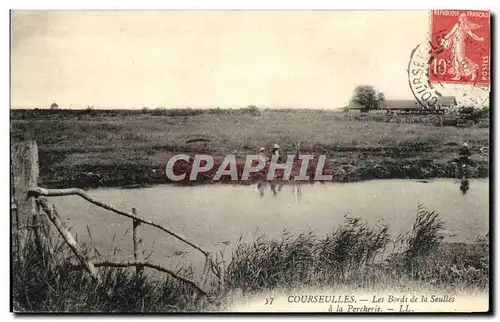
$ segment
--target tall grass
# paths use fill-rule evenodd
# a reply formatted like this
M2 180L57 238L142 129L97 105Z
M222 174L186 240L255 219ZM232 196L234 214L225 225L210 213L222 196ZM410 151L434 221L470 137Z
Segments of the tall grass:
M49 253L47 249L42 252L38 251L31 237L23 251L23 261L13 261L12 270L13 310L20 312L144 312L152 312L191 311L196 309L198 298L193 296L195 291L192 287L172 278L158 279L147 273L136 275L133 269L124 269L100 268L102 283L97 284L84 269L74 269L69 263L76 263L75 258L65 244L59 238L55 242L53 254ZM190 270L186 269L182 274L189 277ZM91 253L90 247L84 247L87 255Z
M338 276L343 280L363 269L366 265L373 264L376 257L380 255L387 246L390 240L389 230L387 226L383 225L377 228L371 228L359 218L355 218L345 217L345 225L328 236L320 242L320 248L318 262L323 265L329 272L331 276Z
M404 252L404 258L407 271L413 276L419 272L422 264L428 256L437 250L443 238L443 236L439 234L444 226L444 222L435 211L429 211L419 204L417 216L412 229L406 241L407 246Z
M277 287L284 288L293 288L299 286L319 286L323 287L345 285L352 287L394 286L404 284L411 280L421 281L428 285L450 286L485 289L488 284L488 250L484 239L472 245L443 243L441 234L444 224L439 214L419 206L415 222L411 231L392 238L387 226L370 227L359 218L345 217L345 224L324 237L316 236L313 232L293 236L285 232L280 240L268 240L265 235L260 235L251 243L241 244L234 250L226 275L231 289L239 288L243 292L253 292Z
M488 235L478 239L474 244L447 244L442 241L441 233L445 223L437 213L420 206L412 230L393 238L387 225L370 226L359 218L345 216L345 223L325 236L317 236L313 231L296 235L284 231L280 239L270 239L260 233L249 243L239 243L233 252L225 272L226 280L226 291L241 290L244 294L279 288L346 286L350 288L391 287L405 285L410 281L419 281L428 286L462 289L487 289L489 281L489 256ZM158 278L147 273L136 275L133 270L104 268L99 268L103 281L98 286L84 270L73 270L67 265L76 261L66 246L57 239L53 246L54 253L39 252L31 237L23 254L24 260L13 262L13 302L15 311L86 312L148 312L197 311L218 306L225 294L214 288L204 307L200 306L199 298L192 296L196 293L191 287L172 278ZM192 271L187 268L182 275L189 277ZM90 256L91 248L87 247L85 253Z

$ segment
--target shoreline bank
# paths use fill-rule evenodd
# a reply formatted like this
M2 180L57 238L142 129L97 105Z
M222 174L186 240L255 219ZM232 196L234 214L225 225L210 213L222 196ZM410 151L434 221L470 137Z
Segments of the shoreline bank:
M41 172L40 185L47 188L66 188L70 187L83 188L140 188L160 184L171 184L181 186L191 186L213 184L227 184L246 185L253 184L259 181L256 177L251 177L247 180L232 181L230 176L223 176L217 181L212 180L216 170L199 174L196 181L183 180L179 182L169 181L160 165L154 166L143 164L122 164L110 165L88 164L90 165L60 166L47 172ZM422 159L416 160L402 159L398 160L387 160L383 162L372 162L368 160L354 164L336 164L332 162L325 164L324 174L333 176L332 180L327 182L344 183L359 182L380 179L404 179L419 180L442 179L462 179L462 173L458 169L456 164L452 162L445 163ZM466 179L478 179L489 178L489 163L484 161L478 161L473 165L467 167ZM316 182L312 180L297 182L304 184ZM98 177L85 176L89 173L98 174Z

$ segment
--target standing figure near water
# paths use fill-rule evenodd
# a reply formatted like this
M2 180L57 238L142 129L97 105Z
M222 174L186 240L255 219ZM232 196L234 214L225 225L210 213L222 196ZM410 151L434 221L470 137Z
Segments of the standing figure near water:
M467 142L464 142L462 147L460 151L460 161L463 163L469 162L470 152Z
M257 187L261 197L263 198L266 185L265 178L265 173L261 172L259 176ZM261 162L268 163L269 159L266 153L266 148L262 147L259 148L258 158L259 158Z
M278 144L274 143L273 145L272 152L272 156L276 155L278 158L279 161L280 153L280 146Z
M281 191L283 187L283 183L277 183L271 182L270 187L275 197ZM280 146L276 143L273 144L272 153L272 157L277 156L277 161L279 164L281 155L280 154Z
M262 147L260 147L259 150L258 156L260 160L266 162L268 161L268 157L266 153L266 148Z
M459 163L461 166L461 175L464 180L467 176L467 165L470 164L470 158L469 160L470 155L470 151L467 142L464 142L459 154Z

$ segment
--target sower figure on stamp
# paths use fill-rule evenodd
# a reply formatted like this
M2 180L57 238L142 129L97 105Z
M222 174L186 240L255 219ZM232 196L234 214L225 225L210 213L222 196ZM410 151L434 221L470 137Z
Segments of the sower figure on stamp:
M466 15L462 13L458 18L458 23L456 23L447 35L440 41L440 45L444 46L445 48L449 48L451 44L451 61L452 65L449 71L451 74L455 75L451 80L460 80L461 77L470 76L472 81L475 80L479 66L466 56L466 40L468 36L477 41L483 41L485 39L476 35L471 31L481 27L481 26L472 22L467 20Z

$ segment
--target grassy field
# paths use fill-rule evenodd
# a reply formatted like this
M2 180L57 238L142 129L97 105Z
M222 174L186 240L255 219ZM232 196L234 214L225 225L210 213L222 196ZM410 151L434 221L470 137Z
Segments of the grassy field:
M270 147L274 143L279 143L284 153L293 153L295 144L300 140L301 153L327 154L326 173L334 175L334 181L352 181L376 178L413 178L456 177L455 165L451 163L457 154L462 142L467 141L471 147L473 164L469 169L469 177L488 177L488 156L480 153L479 148L489 145L489 128L469 128L347 120L341 112L321 110L260 110L248 108L237 110L214 109L210 110L78 110L11 110L11 141L36 140L40 150L41 182L47 186L86 185L77 174L85 170L102 173L104 186L120 186L132 184L145 184L165 182L165 177L153 174L152 169L162 168L171 154L184 152L223 155L235 152L242 155L256 152L260 146ZM188 139L204 138L211 141L187 144Z
M69 270L66 263L76 261L66 246L57 242L53 256L46 251L38 251L32 238L25 251L23 260L13 262L13 302L15 311L84 312L147 312L210 311L226 310L237 300L267 291L285 291L300 288L319 288L336 290L347 289L351 293L359 290L400 291L407 294L424 293L435 290L451 295L461 292L487 294L489 282L489 250L488 235L478 239L475 244L451 244L442 242L442 231L445 224L439 214L420 207L411 230L394 238L390 237L388 226L372 227L356 217L347 217L342 226L332 228L332 232L326 236L317 236L312 232L298 235L286 234L280 239L269 239L265 236L258 236L253 242L240 244L226 261L226 288L222 292L214 282L206 300L202 303L192 287L171 278L155 279L146 274L138 276L133 272L121 269L99 268L103 282L97 286L84 270ZM188 268L181 275L197 280L192 276L186 276ZM12 259L17 258L15 251Z

